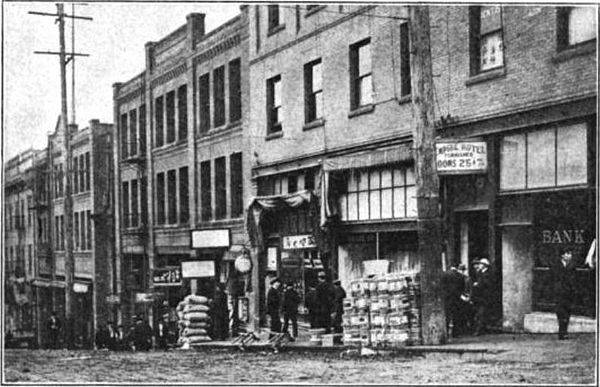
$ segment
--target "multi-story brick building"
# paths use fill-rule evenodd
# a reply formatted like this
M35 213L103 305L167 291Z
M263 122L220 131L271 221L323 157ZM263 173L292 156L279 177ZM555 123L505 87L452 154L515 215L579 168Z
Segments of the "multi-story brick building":
M301 292L314 283L315 271L324 268L345 285L362 274L364 260L389 260L389 271L420 267L417 251L415 182L413 170L409 31L406 8L392 6L332 5L258 5L249 7L250 121L248 136L253 154L252 175L258 197L249 205L251 236L257 243L255 286L261 306L267 279L277 275L294 282ZM441 178L444 228L444 262L469 264L476 258L489 257L496 278L493 313L496 324L508 329L523 329L528 312L549 310L552 305L548 265L558 254L558 246L573 246L580 275L577 309L581 315L593 311L594 275L582 265L594 235L595 194L595 139L597 114L596 7L501 7L431 6L430 11L435 110L440 143L470 142L483 149L485 168L448 167Z
M108 276L106 261L110 260L113 254L112 241L112 200L111 196L112 178L112 124L102 124L97 120L90 120L88 128L78 129L76 125L69 125L72 161L71 172L73 258L75 274L73 288L75 296L74 303L74 335L77 345L92 346L95 332L98 326L104 322L107 291L106 283ZM62 132L57 125L55 132L49 135L46 167L40 163L38 190L36 197L36 205L40 230L39 239L38 273L35 283L39 300L38 320L40 325L38 329L41 336L45 334L44 323L53 310L64 320L65 304L65 273L66 237L64 208L66 156ZM49 178L43 179L42 172Z
M144 315L151 320L167 314L173 319L175 306L195 285L200 293L212 296L216 282L227 282L233 305L242 292L236 291L238 281L233 269L233 260L242 253L246 241L242 218L249 173L245 166L249 150L242 137L248 116L247 55L247 17L243 7L241 14L209 33L205 33L204 14L189 14L187 23L159 41L146 43L146 67L140 75L127 82L114 84L114 113L119 132L114 147L116 175L115 188L118 211L116 215L116 260L113 272L113 299L121 304L115 308L113 318L127 325L133 315ZM206 270L188 277L182 270L182 262L200 262ZM216 244L217 237L224 237Z

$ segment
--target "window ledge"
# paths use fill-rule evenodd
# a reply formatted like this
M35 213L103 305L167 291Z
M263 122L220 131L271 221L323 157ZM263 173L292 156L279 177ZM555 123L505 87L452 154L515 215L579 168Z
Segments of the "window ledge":
M320 119L317 119L305 124L302 129L304 130L302 131L307 131L315 128L320 127L325 125L325 120L322 118L318 118Z
M266 142L267 141L283 137L283 131L281 130L275 132L267 134L267 135L265 138Z
M373 112L375 108L375 104L368 104L370 105L366 105L362 106L350 111L347 118L351 118L365 114Z
M325 8L326 8L326 5L321 5L306 11L305 16L305 18L307 18Z
M595 39L593 40L576 45L567 47L554 54L551 60L554 63L559 63L570 60L570 59L575 57L587 55L596 52L596 46L597 42Z
M466 80L465 85L468 86L484 82L505 76L506 74L505 67L495 69L491 70L472 76Z
M412 95L410 94L402 96L397 100L399 105L406 104L412 102Z
M157 147L153 149L153 154L157 155L163 153L165 153L173 149L175 149L183 146L187 143L187 139L183 139L178 141L169 143L161 146L162 147Z
M285 24L280 24L278 25L268 29L267 34L268 37L276 34L281 31L285 29Z

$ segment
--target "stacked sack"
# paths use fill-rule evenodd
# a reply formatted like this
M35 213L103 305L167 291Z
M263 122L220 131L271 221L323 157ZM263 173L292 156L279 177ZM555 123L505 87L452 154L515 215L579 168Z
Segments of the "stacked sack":
M207 298L199 295L188 295L178 305L176 309L179 317L180 333L179 342L185 348L203 342L212 341L208 334L210 323L209 307Z
M359 344L383 347L422 344L421 331L420 284L418 273L412 272L405 272L376 277L358 279L351 282L351 299L344 303L345 312L343 317L344 335L344 343L348 345Z

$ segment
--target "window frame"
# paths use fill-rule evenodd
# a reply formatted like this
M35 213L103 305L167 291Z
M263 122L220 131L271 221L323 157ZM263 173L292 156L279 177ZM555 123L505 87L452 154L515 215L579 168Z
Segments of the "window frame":
M570 13L573 9L578 7L572 6L567 7L557 7L556 14L557 22L557 51L562 51L578 47L585 45L591 45L593 41L597 41L597 28L596 31L596 37L591 39L571 44L569 41L569 19ZM579 7L586 7L586 5Z
M226 111L225 82L225 66L223 65L218 67L213 70L213 124L215 128L222 126L226 124Z
M304 65L304 91L305 99L304 103L305 109L305 123L308 124L323 118L323 80L322 73L323 69L322 64L322 59L318 58ZM317 66L321 66L321 72L320 89L314 91L314 81L313 77L314 73L314 68ZM320 95L321 99L321 111L317 113L317 99Z
M129 113L129 152L128 156L133 157L138 155L137 138L137 109L132 109Z
M184 224L188 224L190 219L189 212L189 170L187 166L179 167L178 174L179 200L178 202L179 206L179 223Z
M165 105L166 117L166 133L165 144L171 144L177 142L176 123L176 101L176 94L174 89L166 93Z
M268 34L273 33L283 26L281 22L281 14L279 5L268 5L267 12L267 20Z
M225 156L219 157L214 160L215 168L215 176L214 180L215 190L215 212L214 214L215 220L221 220L227 218L227 165L226 158Z
M166 223L169 225L173 225L178 223L178 209L177 202L178 204L177 185L177 170L173 169L166 172L166 186L167 210Z
M241 120L242 116L242 106L241 83L241 58L237 58L230 61L228 65L228 77L229 99L229 121L232 123Z
M400 24L400 94L401 97L408 97L412 94L410 59L410 26L408 22Z
M497 5L500 13L500 22L499 27L481 34L481 10L482 6L479 5L475 6L469 6L468 10L469 14L469 41L470 75L473 76L499 70L505 68L505 53L504 44L505 40L504 35L504 22L503 18L504 14L502 5ZM502 46L502 60L501 65L496 66L483 70L481 62L481 45L485 37L496 34L499 32Z
M231 218L241 217L244 213L243 196L243 156L242 152L230 154L230 198Z
M209 131L211 127L210 88L210 73L208 72L198 77L198 91L199 123L199 129L200 133L205 133Z
M163 147L165 143L164 128L164 108L165 104L164 101L165 99L163 94L154 99L155 104L154 125L155 134L154 147L157 148Z
M370 89L372 94L374 93L373 76L372 78L373 73L371 43L371 38L369 37L350 45L349 54L350 91L350 109L351 111L359 109L363 107L373 105L372 99L369 103L362 103L363 96L362 93L362 84L365 79L369 77L371 85ZM371 65L368 72L360 74L360 57L359 53L361 48L365 47L366 45L370 51L371 59Z
M180 142L187 140L188 126L188 120L187 97L187 84L182 84L177 89L177 121L178 125L177 132L177 137Z
M282 132L281 113L283 104L281 101L279 105L275 105L276 97L277 84L279 83L279 88L281 93L282 85L282 78L280 74L279 74L267 79L267 102L266 106L267 114L267 134L271 134L275 133ZM273 121L275 116L277 117L277 121ZM279 100L282 101L282 96L279 96Z
M166 194L165 190L166 188L166 181L165 172L158 172L156 175L156 217L155 221L157 225L162 225L166 224Z
M200 163L200 199L201 203L200 208L200 219L203 221L208 221L212 220L212 191L211 174L211 160L205 160Z
M122 113L120 116L120 123L121 145L121 159L127 159L129 151L128 142L129 137L128 134L128 124L129 122L128 117L128 113Z

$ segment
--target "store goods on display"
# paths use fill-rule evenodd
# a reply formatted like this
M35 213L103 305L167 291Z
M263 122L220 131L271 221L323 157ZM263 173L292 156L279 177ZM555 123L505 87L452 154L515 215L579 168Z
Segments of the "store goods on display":
M176 309L180 323L183 328L179 340L184 350L196 344L212 340L208 335L208 329L210 325L210 321L208 301L206 297L195 295L188 295L178 305Z

